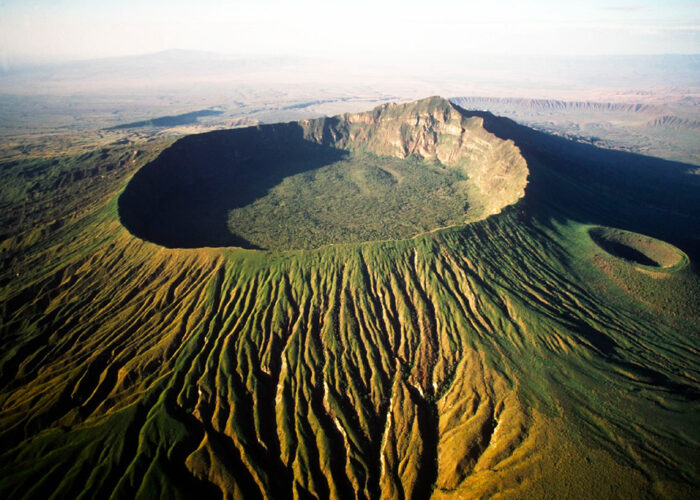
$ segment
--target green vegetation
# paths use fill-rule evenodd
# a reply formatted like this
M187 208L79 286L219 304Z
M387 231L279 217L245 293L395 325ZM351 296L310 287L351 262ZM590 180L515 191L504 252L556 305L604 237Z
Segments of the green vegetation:
M592 251L594 263L624 290L651 309L666 314L691 320L700 318L700 291L696 274L689 267L689 259L682 251L662 241L639 234L612 228L595 227L589 230L592 241L599 247Z
M699 253L698 186L685 165L593 148L541 134L488 114L462 111L434 99L413 106L427 121L464 115L465 134L491 138L493 146L526 159L530 177L524 197L517 202L523 182L507 194L480 167L499 162L475 162L465 180L493 186L500 213L408 239L338 244L310 250L266 251L237 248L169 248L138 238L128 230L175 238L176 232L122 220L155 207L145 195L183 190L177 163L164 159L200 145L216 159L228 146L209 135L185 138L157 156L152 150L135 161L136 175L123 169L110 192L85 192L78 181L62 191L42 190L42 199L89 200L84 211L65 216L31 244L21 245L26 232L5 239L4 248L14 249L20 276L3 267L0 294L0 441L0 493L3 497L140 498L423 498L475 498L495 496L510 498L690 498L700 484L697 461L700 388L698 320L700 281L695 267ZM307 139L297 158L317 157L316 168L270 175L267 189L236 207L201 204L230 215L279 202L297 203L287 190L298 187L321 196L318 207L331 205L332 186L355 193L366 187L395 197L405 169L426 169L415 177L462 183L445 157L436 165L427 147L391 160L375 148L383 143L370 133L363 149L323 139L340 128L321 121L299 126ZM688 258L684 266L663 269L635 264L606 252L590 235L611 226L667 242ZM602 235L629 246L633 237L607 228ZM435 193L436 185L411 181L411 189ZM418 145L424 136L405 130L406 144ZM211 238L211 227L205 227L198 236ZM511 179L525 181L520 168Z
M602 249L615 256L646 267L663 268L667 271L679 269L688 264L688 258L681 251L666 243L652 238L627 231L618 230L610 228L594 228L589 232L592 238Z
M234 209L229 213L228 227L256 247L279 250L320 247L327 244L377 240L402 239L437 228L463 223L467 217L468 184L464 172L412 158L403 160L378 156L366 153L352 153L348 158L309 172L300 173L286 178L279 184L270 189L266 195L243 207Z

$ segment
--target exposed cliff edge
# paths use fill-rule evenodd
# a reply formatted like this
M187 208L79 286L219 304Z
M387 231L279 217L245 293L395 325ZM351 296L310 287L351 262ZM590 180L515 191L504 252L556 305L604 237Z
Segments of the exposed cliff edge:
M404 104L384 104L371 111L303 121L299 122L305 131L305 138L321 143L349 150L365 150L376 154L402 158L415 155L427 160L436 160L445 165L461 167L483 197L484 211L483 216L494 214L523 197L528 175L527 165L519 150L511 140L504 141L484 129L482 117L470 116L445 99L435 96Z
M328 244L405 238L443 227L480 220L523 198L528 176L527 164L513 141L500 139L483 128L483 118L470 115L443 98L433 97L405 104L386 104L367 112L192 135L180 139L134 176L118 201L122 224L138 237L169 247L239 246L249 248L280 249L314 248Z

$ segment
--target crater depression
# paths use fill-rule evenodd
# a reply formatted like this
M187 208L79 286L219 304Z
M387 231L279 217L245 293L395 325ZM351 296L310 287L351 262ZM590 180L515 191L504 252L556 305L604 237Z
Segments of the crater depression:
M313 248L329 244L406 238L439 228L482 219L521 199L527 182L528 168L517 146L484 130L482 117L472 116L446 100L436 97L401 105L385 104L369 112L193 135L180 139L136 173L118 200L121 221L135 236L167 247L180 248L236 246L255 249L287 250Z
M596 227L589 231L590 236L597 245L608 253L633 264L640 264L645 266L668 269L678 265L687 260L679 249L665 242L640 234L619 229L600 227Z

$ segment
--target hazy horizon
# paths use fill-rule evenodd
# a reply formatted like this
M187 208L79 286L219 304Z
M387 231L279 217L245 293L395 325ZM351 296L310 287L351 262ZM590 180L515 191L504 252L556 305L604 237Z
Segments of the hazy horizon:
M521 3L502 0L491 2L438 0L428 6L415 0L379 2L323 2L304 0L288 4L275 0L225 2L204 0L195 6L181 0L114 3L102 0L25 0L0 0L0 135L45 126L109 126L215 107L227 111L218 119L221 126L291 120L367 109L376 103L411 100L432 95L610 102L677 103L700 100L700 4L684 2L576 1L561 3L550 0Z
M39 57L35 58L23 58L14 60L12 67L4 69L19 69L50 66L63 66L75 63L122 60L143 58L162 55L186 55L227 59L249 59L266 60L273 59L303 61L357 61L360 56L369 64L380 62L394 61L398 64L415 63L411 60L416 54L411 54L384 52L375 52L371 54L354 53L350 52L335 55L325 54L303 54L279 52L260 53L252 52L239 52L172 47L167 49L111 55L72 57L49 59ZM494 58L507 59L527 58L557 61L574 60L609 60L617 58L633 59L638 58L687 57L700 57L700 46L696 52L640 53L629 54L621 53L599 54L559 54L525 53L511 54L503 53L441 52L432 54L431 62L441 62L455 58L464 58L477 60Z
M681 1L575 1L562 3L550 0L540 0L524 4L508 1L483 2L439 0L428 5L413 0L376 3L365 0L349 3L306 0L290 4L278 0L229 2L205 0L195 6L183 1L118 2L75 0L33 0L25 1L5 0L0 3L0 58L3 67L31 63L46 63L140 55L171 50L188 50L241 55L354 58L385 56L417 58L441 56L489 54L515 56L519 55L566 56L692 54L700 52L700 3Z

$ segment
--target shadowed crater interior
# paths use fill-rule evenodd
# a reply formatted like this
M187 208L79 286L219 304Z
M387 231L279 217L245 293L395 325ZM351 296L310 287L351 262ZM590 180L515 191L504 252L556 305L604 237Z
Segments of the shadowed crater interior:
M119 212L122 223L137 237L171 248L217 247L236 246L247 248L261 248L232 231L228 223L230 211L245 206L266 195L269 189L280 183L283 178L334 163L348 156L346 151L304 140L301 128L292 123L272 126L256 127L189 136L179 140L166 150L155 160L136 173L119 199Z
M482 118L466 116L444 99L430 98L402 105L386 104L370 112L199 134L180 139L136 173L118 200L122 224L138 237L171 248L220 247L231 246L279 250L316 248L327 244L407 238L434 229L481 219L522 198L527 180L527 167L517 147L484 130Z
M594 242L605 251L614 256L632 263L652 267L667 268L675 266L682 260L683 256L681 252L673 246L665 242L637 233L611 228L598 227L590 230L589 233Z

